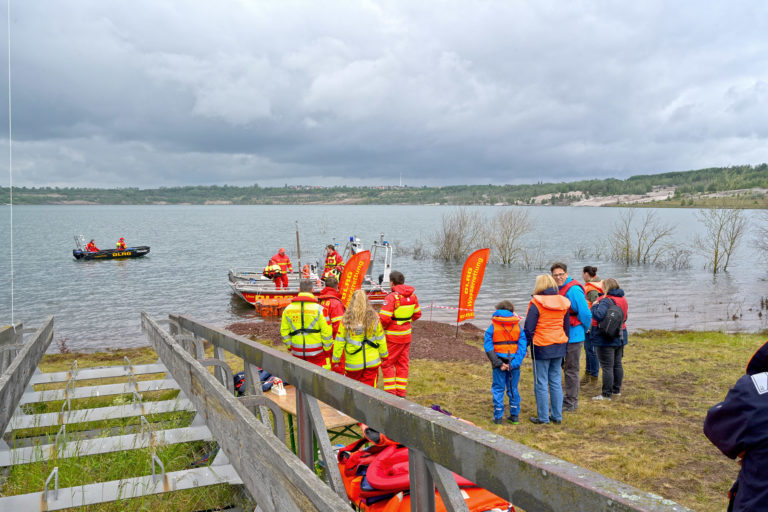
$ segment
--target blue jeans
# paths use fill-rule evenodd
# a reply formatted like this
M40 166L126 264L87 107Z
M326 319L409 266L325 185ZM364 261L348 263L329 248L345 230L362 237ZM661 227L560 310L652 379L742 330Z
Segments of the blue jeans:
M586 365L585 372L590 375L597 377L599 373L599 362L596 354L594 345L592 343L590 335L587 335L585 339L584 345L586 360Z
M493 368L492 379L492 386L491 388L494 408L493 415L495 419L501 419L504 414L504 399L505 391L509 398L510 408L510 416L518 416L520 407L520 396L518 390L518 386L520 374L519 368L506 371L497 368Z
M535 377L534 388L537 406L537 415L540 422L549 424L550 410L552 419L562 421L562 415L563 393L561 382L561 369L563 357L551 359L536 359L534 363Z

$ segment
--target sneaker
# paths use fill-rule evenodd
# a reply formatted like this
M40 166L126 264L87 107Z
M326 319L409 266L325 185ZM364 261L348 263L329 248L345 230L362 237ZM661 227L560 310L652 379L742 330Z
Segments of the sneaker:
M562 420L555 420L551 415L549 418L550 422L556 425L560 425L562 422Z
M538 424L548 424L549 422L542 421L537 417L530 417L529 419L531 423Z
M507 419L509 422L516 425L519 424L519 420L518 416L516 416L510 415Z
M591 398L593 399L591 400L605 400L610 401L611 399L610 397L606 397L601 394Z
M502 424L503 422L502 418L494 418L493 421L494 424Z
M578 408L578 406L577 405L573 405L571 406L563 406L563 412L576 412Z

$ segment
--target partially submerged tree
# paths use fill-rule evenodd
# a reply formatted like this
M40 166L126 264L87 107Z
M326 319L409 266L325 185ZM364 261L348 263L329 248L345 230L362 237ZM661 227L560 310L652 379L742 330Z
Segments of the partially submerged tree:
M493 253L502 264L509 265L522 256L523 248L522 239L524 235L532 231L534 224L527 209L504 209L495 215L490 224L486 234L486 238Z
M755 235L754 242L760 253L761 257L764 262L768 262L768 211L763 210L760 214L760 218L756 227L755 228Z
M742 210L734 209L720 208L716 209L702 209L696 214L699 221L704 224L706 231L704 235L696 235L695 244L698 250L708 258L707 266L715 273L726 271L732 256L738 246L747 226L747 220Z
M611 245L612 259L626 264L624 265L657 263L669 248L667 241L674 234L674 228L659 221L655 212L648 210L643 218L635 219L635 209L631 209L622 213L620 218L614 226L613 232L610 241Z
M438 260L461 262L474 250L479 248L483 245L485 229L484 230L485 218L477 211L472 211L466 208L458 208L454 212L442 215L442 222L440 230L431 237L431 241L435 247L435 255Z

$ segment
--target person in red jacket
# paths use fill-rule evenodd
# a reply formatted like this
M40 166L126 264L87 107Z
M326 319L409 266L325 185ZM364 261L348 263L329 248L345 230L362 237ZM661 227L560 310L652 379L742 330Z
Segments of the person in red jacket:
M412 322L421 317L421 311L413 287L405 285L405 276L400 272L393 270L390 274L391 292L387 295L379 314L385 332L389 356L382 364L383 386L385 391L405 398L408 379L409 363L409 352L411 340Z
M341 299L341 294L338 288L338 281L335 276L330 276L325 279L325 288L321 290L318 298L320 303L324 308L326 319L331 326L333 339L336 339L341 321L346 309ZM332 366L333 371L344 375L344 354L342 354L340 361Z
M290 259L286 254L284 248L280 248L277 254L271 258L272 262L280 267L281 274L275 278L275 288L280 290L281 286L286 289L288 288L288 273L292 271L292 265Z
M327 254L325 261L323 275L323 280L330 276L334 276L338 279L341 275L344 266L342 257L335 249L334 245L330 244L326 246Z
M121 237L116 244L116 249L119 250L125 250L126 248L126 243L124 237Z
M99 252L100 249L95 245L94 239L91 239L89 243L86 246L86 250L89 252Z

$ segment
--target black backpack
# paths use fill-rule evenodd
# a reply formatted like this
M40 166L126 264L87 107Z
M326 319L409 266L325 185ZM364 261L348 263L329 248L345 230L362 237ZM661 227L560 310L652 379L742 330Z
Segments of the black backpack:
M612 340L616 338L620 335L624 319L624 315L623 311L613 300L605 299L610 301L608 309L604 318L598 322L598 332L604 339Z

